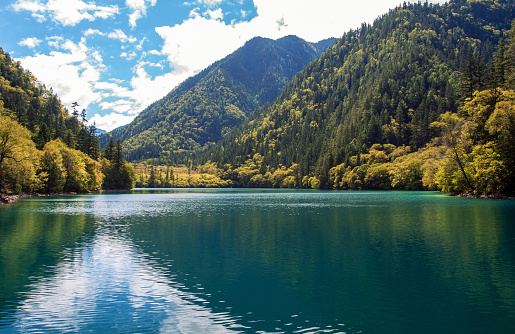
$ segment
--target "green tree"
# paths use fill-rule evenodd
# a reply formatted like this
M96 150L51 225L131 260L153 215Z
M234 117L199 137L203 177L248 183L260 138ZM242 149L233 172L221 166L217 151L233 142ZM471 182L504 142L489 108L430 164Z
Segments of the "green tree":
M103 154L104 158L101 162L102 172L104 175L103 188L107 190L127 190L133 188L135 181L135 175L133 167L123 159L123 147L120 139L117 140L116 145L111 138Z
M37 134L34 138L34 142L36 143L36 147L40 150L44 147L45 144L51 140L52 140L52 136L50 131L49 128L46 123L42 123L39 130Z

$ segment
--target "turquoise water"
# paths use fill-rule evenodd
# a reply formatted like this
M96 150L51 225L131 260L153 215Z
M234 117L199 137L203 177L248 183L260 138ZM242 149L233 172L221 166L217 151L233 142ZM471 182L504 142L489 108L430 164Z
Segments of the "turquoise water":
M482 200L450 197L434 192L377 192L257 190L135 190L129 193L119 193L27 199L0 209L0 333L61 333L68 332L91 333L508 333L515 333L515 202L506 200Z

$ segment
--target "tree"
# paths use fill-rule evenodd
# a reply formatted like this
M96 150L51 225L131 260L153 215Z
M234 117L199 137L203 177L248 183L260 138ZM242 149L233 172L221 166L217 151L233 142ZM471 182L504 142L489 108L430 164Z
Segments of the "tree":
M150 176L148 181L148 185L146 185L150 188L154 188L156 187L156 183L155 170L153 165L151 165Z
M511 193L515 192L515 94L511 93L513 100L509 101L501 101L496 104L494 112L490 116L486 124L488 131L495 136L494 146L495 150L503 164L506 171L504 174L504 181L507 193Z
M73 102L72 106L73 110L72 115L76 118L80 117L79 116L79 113L77 109L76 108L80 105L77 102Z
M101 162L102 170L105 177L103 181L103 188L107 190L126 190L130 189L134 186L135 178L134 168L123 159L123 146L120 139L117 140L116 145L111 137L109 142L106 147L103 154L104 158Z
M32 140L30 131L8 116L0 115L0 192L12 192L33 191L37 183L35 171L38 160L37 150Z
M484 88L485 82L485 71L486 67L481 56L475 56L469 48L469 50L466 57L464 66L461 69L460 74L460 78L459 87L462 95L464 99L472 98L474 91Z
M88 155L93 159L97 161L100 155L100 147L98 138L96 134L97 130L95 123L94 123L88 127L89 132L89 146Z
M515 18L512 23L512 27L509 32L508 45L506 52L505 66L506 84L507 88L514 89L515 87Z
M103 153L103 157L108 160L113 160L114 154L115 145L114 140L111 136L109 139L109 142L107 143Z
M81 117L82 124L84 127L87 123L87 113L85 109L83 109L80 115Z
M490 74L490 85L489 83L490 88L495 88L499 87L504 89L506 85L506 67L507 63L506 58L506 46L503 39L501 38L498 45L496 54L494 56L494 60L491 65Z
M467 159L467 152L470 152L471 140L469 136L470 132L469 130L473 125L454 113L448 112L440 116L440 121L432 123L432 126L440 128L442 132L442 138L447 147L449 153L447 163L444 167L445 173L440 174L443 179L451 177L455 173L453 161L457 166L466 184L467 189L460 189L460 187L453 187L446 190L462 192L464 190L471 192L474 192L474 187L465 168L465 163ZM452 183L452 181L446 180L444 183L448 185Z
M61 192L64 187L66 176L66 172L62 163L62 157L60 152L54 150L53 153L50 147L45 150L41 159L40 170L39 172L43 179L44 185L42 189L45 193L52 193Z
M51 137L51 133L46 123L42 123L39 130L37 134L34 138L34 142L35 142L38 149L41 150L47 142L48 142L53 139Z

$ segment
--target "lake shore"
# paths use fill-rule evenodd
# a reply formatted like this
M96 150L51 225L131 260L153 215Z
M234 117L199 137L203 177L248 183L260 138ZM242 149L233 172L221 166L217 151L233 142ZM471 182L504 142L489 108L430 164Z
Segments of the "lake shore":
M97 190L99 191L79 192L67 192L51 193L47 194L43 193L29 193L17 195L8 195L0 194L0 206L5 205L12 204L23 198L34 197L40 197L57 196L66 195L89 194L96 194L108 192L115 192L118 190ZM504 196L499 194L481 195L476 195L471 193L467 193L455 194L453 193L448 196L469 198L486 199L502 199L515 200L515 197Z
M36 193L14 194L8 195L4 194L0 194L0 205L5 205L12 204L23 198L36 197L42 197L57 196L66 195L89 194L96 194L106 192L105 190L97 190L99 191L77 192L69 192L47 193L49 194L43 193Z
M512 197L504 195L498 194L482 195L478 195L470 193L460 193L458 194L450 194L450 196L461 197L468 198L487 199L502 199L515 200L515 197Z
M0 195L0 205L9 204L13 203L20 199L22 197L27 197L29 196L21 195Z

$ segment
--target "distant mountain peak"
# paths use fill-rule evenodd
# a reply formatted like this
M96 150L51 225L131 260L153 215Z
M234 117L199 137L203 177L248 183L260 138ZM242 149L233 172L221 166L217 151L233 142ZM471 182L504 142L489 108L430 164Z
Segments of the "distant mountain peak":
M255 110L275 99L290 80L310 62L319 57L323 51L323 47L329 47L331 39L321 44L307 42L297 36L289 35L276 40L260 37L254 37L233 53L222 59L185 81L161 99L153 103L129 124L110 133L114 137L123 139L127 152L126 157L130 160L135 160L174 155L195 151L207 144L219 141L226 134L246 120ZM108 134L100 138L105 143L108 139Z

